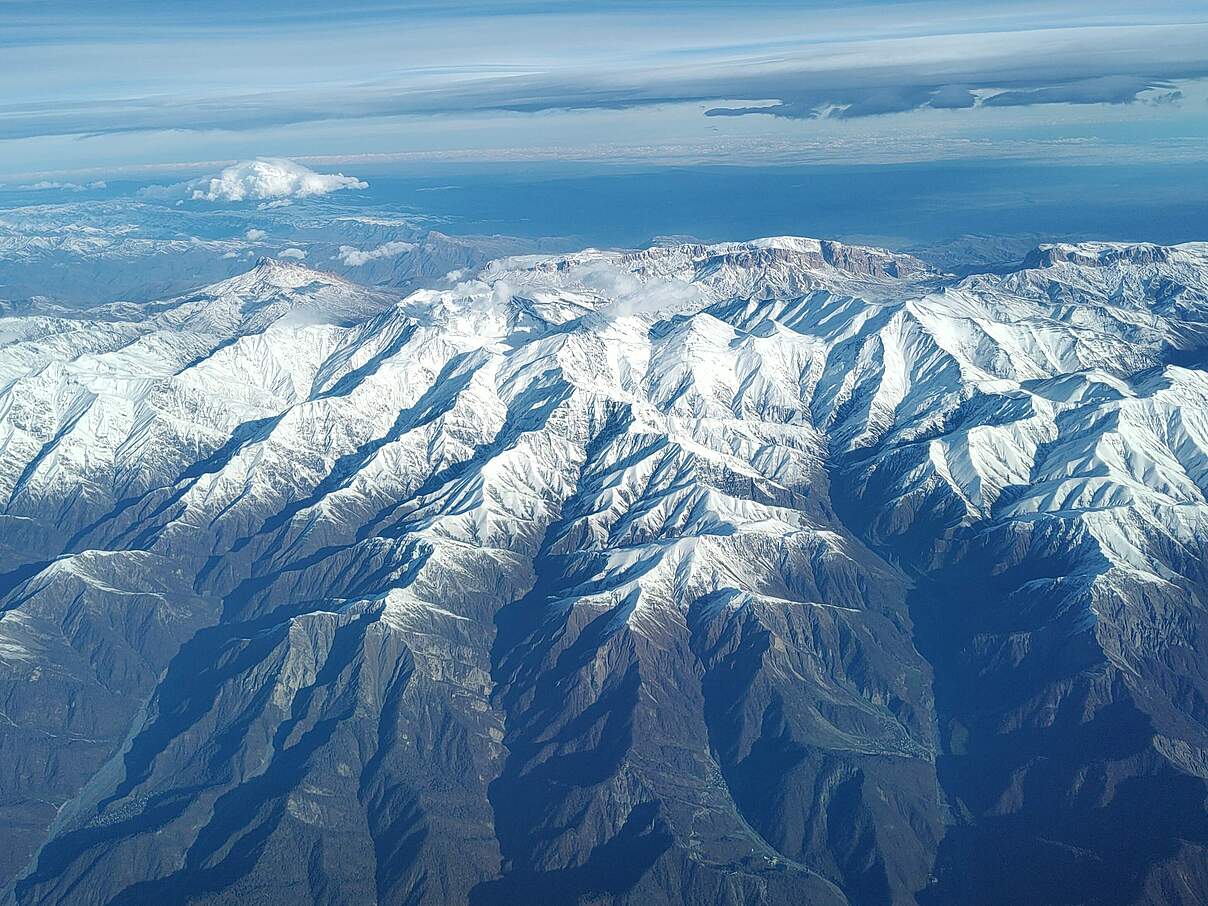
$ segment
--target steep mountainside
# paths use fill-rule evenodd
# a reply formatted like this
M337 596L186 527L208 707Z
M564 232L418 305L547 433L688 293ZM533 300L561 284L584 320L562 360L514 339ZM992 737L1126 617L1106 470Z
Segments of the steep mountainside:
M1208 245L1045 245L1010 273L948 278L905 256L804 238L499 260L450 289L398 297L267 258L246 274L166 302L0 318L0 888L11 904L479 904L610 902L631 904L1196 903L1208 901L1208 511Z

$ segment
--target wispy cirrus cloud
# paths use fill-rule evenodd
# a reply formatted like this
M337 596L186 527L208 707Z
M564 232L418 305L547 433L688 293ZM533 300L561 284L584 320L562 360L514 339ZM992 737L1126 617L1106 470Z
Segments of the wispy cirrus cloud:
M33 35L10 51L12 95L0 88L0 137L180 129L237 130L315 121L464 112L613 108L679 101L773 98L784 103L783 115L798 115L804 105L844 107L852 117L924 107L971 107L961 87L1008 90L1013 103L1098 103L1084 87L1118 79L1106 102L1118 103L1127 79L1136 84L1199 77L1208 72L1208 4L1156 2L1143 11L1121 3L991 4L930 1L921 3L703 4L695 17L674 17L629 6L579 11L565 4L499 4L496 16L481 4L453 5L445 16L432 6L416 21L407 20L404 7L369 4L379 23L356 16L307 27L313 19L272 4L260 15L228 9L229 25L207 20L192 24L186 7L167 2L178 19L144 24L135 36L108 36L102 24L86 55L97 71L89 84L80 65L78 91L69 91L71 63L47 85L29 80L25 66L52 57L63 70L65 37ZM143 92L119 64L133 56L148 70ZM90 37L87 15L66 32ZM482 30L461 23L465 16L479 17ZM284 26L273 29L273 14L284 17Z
M992 3L987 0L802 0L704 0L689 17L671 0L585 5L553 0L443 3L366 1L338 16L318 2L273 0L259 5L114 2L101 17L85 3L43 4L16 0L6 7L6 30L0 41L0 151L34 149L83 137L126 149L140 144L130 136L156 133L156 146L180 146L180 134L197 134L197 156L242 158L262 147L290 147L294 154L363 149L365 135L383 136L376 149L402 150L454 146L457 141L505 148L515 132L510 114L546 115L533 140L549 139L563 129L570 140L585 141L563 112L634 111L598 128L622 139L668 141L670 123L653 135L639 113L655 105L678 105L731 130L754 128L753 118L782 120L864 120L919 111L980 111L982 126L1011 108L1075 105L1141 106L1146 101L1178 101L1187 82L1208 77L1208 2L1154 0L1143 7L1121 0Z

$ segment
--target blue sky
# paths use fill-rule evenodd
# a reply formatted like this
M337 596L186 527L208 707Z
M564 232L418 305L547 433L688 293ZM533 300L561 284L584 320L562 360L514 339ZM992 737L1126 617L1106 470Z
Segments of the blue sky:
M1059 162L1192 161L1208 156L1208 2L1091 2L758 2L409 2L231 2L0 0L0 181L73 173L104 179L149 168L184 169L266 154L321 161L556 159L800 163L892 163L988 156Z

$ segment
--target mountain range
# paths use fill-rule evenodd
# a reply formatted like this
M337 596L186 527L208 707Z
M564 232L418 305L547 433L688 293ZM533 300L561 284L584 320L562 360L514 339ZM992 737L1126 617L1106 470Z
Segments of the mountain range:
M1016 266L956 277L902 254L826 241L780 237L746 242L500 258L409 294L267 257L246 272L172 299L71 310L33 302L0 318L0 872L0 902L11 904L795 904L1199 904L1208 895L1208 360L1208 244L1042 244Z

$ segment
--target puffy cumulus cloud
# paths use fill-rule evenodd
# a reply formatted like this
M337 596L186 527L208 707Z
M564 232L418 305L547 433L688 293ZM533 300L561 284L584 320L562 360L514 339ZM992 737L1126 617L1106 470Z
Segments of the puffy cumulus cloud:
M373 260L396 256L412 250L417 246L413 243L402 241L390 241L372 249L361 250L352 246L340 245L337 257L345 266L354 267L361 266Z
M302 260L307 257L307 253L303 250L295 247L291 247L283 250L277 254L279 258Z
M250 228L244 233L246 240L254 242L262 240L266 237L267 233L263 229Z
M347 189L366 189L367 183L354 177L341 174L320 174L294 161L281 158L258 158L232 165L221 171L218 175L189 184L191 189L190 197L194 200L217 201L276 200L317 196Z

